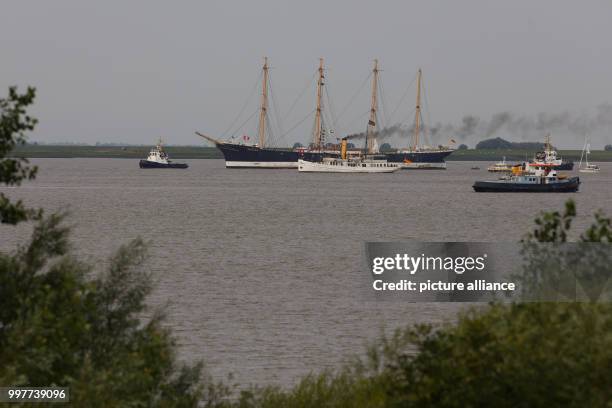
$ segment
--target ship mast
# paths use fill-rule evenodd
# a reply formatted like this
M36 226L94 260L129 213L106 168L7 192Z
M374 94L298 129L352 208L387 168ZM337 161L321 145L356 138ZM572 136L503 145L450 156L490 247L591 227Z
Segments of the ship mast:
M377 100L378 78L379 71L378 66L378 61L376 58L374 61L373 76L372 85L371 104L370 117L368 123L366 134L366 146L368 154L373 154L378 152L378 145L376 137L377 119L377 114L378 104Z
M421 119L421 78L422 72L420 67L417 74L417 90L416 103L415 116L414 127L413 144L412 149L415 150L418 148L419 144L420 121Z
M316 104L315 125L313 137L313 148L321 148L321 139L322 121L321 119L322 105L321 101L322 97L322 90L324 77L323 58L320 58L320 62L318 70L317 95L316 100Z
M266 117L267 113L268 101L268 58L264 57L263 73L263 77L262 92L260 113L258 131L259 147L264 147L265 139Z

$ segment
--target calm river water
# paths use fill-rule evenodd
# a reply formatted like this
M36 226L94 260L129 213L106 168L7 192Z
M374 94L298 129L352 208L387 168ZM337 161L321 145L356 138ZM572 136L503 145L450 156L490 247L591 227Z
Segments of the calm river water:
M594 210L601 209L612 215L612 163L603 163L600 175L582 175L581 192L573 194L477 194L470 189L474 179L495 177L483 170L471 170L472 163L450 162L447 171L403 171L392 174L357 175L301 174L294 170L228 170L222 160L191 160L189 170L140 170L136 159L41 159L32 161L41 167L36 181L3 191L33 207L41 206L51 211L69 208L75 250L96 264L108 257L119 245L139 235L151 242L148 263L158 282L150 302L155 306L167 304L168 323L177 335L182 359L203 359L214 377L222 378L232 372L237 384L292 384L300 375L336 366L351 355L363 352L365 343L378 337L382 331L417 322L440 322L453 319L459 306L452 304L371 303L361 300L355 275L362 273L361 252L364 241L389 241L415 239L423 241L518 241L533 225L533 219L540 210L562 209L564 201L572 196L578 203L577 230L587 225ZM25 226L0 228L0 249L7 250L27 237L29 230Z

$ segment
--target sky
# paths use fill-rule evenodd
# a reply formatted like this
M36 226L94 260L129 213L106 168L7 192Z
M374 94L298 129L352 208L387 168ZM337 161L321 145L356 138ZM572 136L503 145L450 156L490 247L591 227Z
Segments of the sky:
M375 57L380 60L382 89L380 125L411 124L414 105L414 84L410 85L418 68L422 68L427 101L424 121L438 130L431 143L444 143L451 138L471 145L488 136L518 141L536 140L551 131L554 144L566 148L580 148L587 134L594 149L612 142L612 1L523 0L401 1L268 0L252 1L140 1L4 0L0 17L0 91L12 85L37 87L38 94L33 113L41 121L29 139L42 142L119 142L149 145L162 136L169 144L203 144L193 132L197 130L219 138L256 136L256 119L246 120L258 109L257 88L263 56L270 57L275 137L276 143L310 142L315 95L313 77L320 57L325 59L328 106L336 115L336 136L364 131L370 102L368 78ZM242 117L235 119L245 105Z

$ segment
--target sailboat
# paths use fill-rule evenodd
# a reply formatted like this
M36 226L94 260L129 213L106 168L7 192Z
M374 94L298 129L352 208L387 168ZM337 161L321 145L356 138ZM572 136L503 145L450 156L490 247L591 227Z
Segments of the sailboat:
M226 168L298 168L298 158L309 160L320 160L328 154L322 149L321 118L320 105L317 114L319 120L318 127L319 131L318 136L315 132L315 140L311 149L303 149L277 148L268 146L266 138L266 130L269 125L268 112L269 72L268 58L264 56L263 74L261 98L257 136L258 143L252 144L226 142L196 131L197 135L213 143L224 155ZM318 89L319 99L323 83L323 59L320 59Z
M590 144L585 136L585 141L581 155L579 166L579 172L586 173L598 173L600 170L599 166L588 161L588 156L590 153ZM585 160L585 164L583 168L583 156Z
M385 153L387 161L401 163L403 168L414 169L446 169L446 162L443 160L455 150L447 146L427 147L420 144L420 133L424 130L421 125L422 120L421 109L421 91L422 71L420 68L417 73L417 90L415 114L414 125L414 129L411 146L407 148L398 150L394 152Z

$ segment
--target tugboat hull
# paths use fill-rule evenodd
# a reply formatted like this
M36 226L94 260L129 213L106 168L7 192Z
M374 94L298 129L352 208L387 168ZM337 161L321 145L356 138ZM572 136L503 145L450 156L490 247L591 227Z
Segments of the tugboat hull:
M497 181L476 181L473 187L474 191L479 192L559 192L577 192L579 188L580 182L579 177L573 177L565 180L553 183L542 184L516 183Z
M139 164L140 168L164 168L183 169L188 168L188 165L184 163L159 163L146 160L140 160Z

